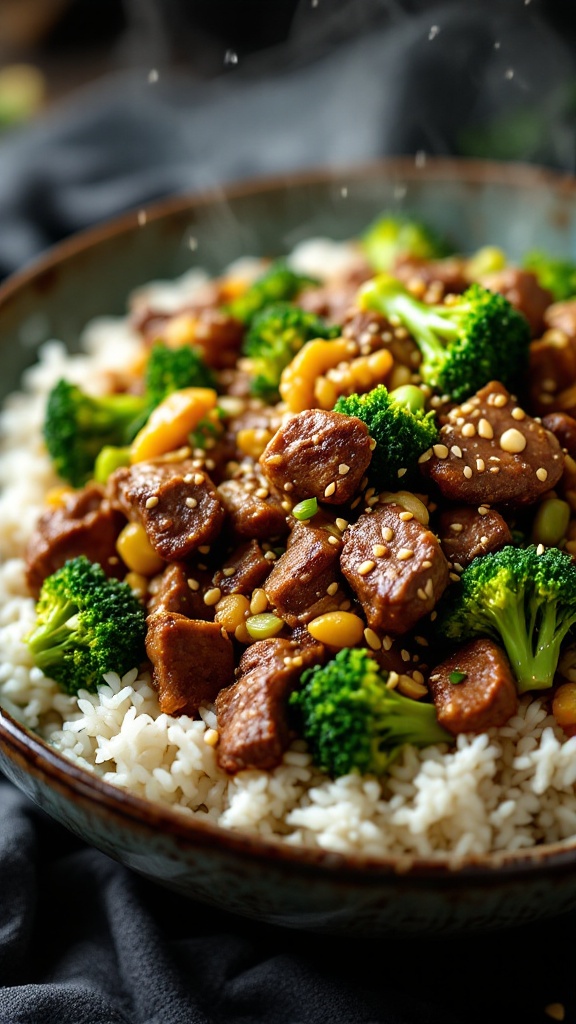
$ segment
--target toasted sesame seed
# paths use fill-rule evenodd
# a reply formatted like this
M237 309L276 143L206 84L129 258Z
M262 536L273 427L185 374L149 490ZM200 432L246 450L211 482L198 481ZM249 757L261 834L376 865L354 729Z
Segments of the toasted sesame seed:
M339 605L339 609L343 611L346 611L350 609L351 605L351 604L350 600L343 600Z
M194 474L190 473L188 473L183 477L183 481L186 483L192 483L194 479Z
M327 486L324 491L324 497L328 497L334 494L336 489L336 485L335 482L330 482Z
M399 478L403 477L406 473L407 472L407 468L399 468L397 472L397 477Z
M414 552L412 549L406 548L402 548L398 551L397 556L398 560L407 560L414 556Z
M205 481L205 477L204 474L198 472L198 473L194 474L193 482L197 485L201 485Z
M467 466L465 466L463 470L463 474L465 478L469 479L472 477L473 473L471 467Z
M379 544L374 544L372 548L372 552L375 557L381 557L387 554L388 550L385 545Z
M219 740L219 735L218 731L212 728L208 728L205 732L203 737L204 741L207 745L212 747L216 746Z
M424 590L423 588L418 588L417 591L417 595L420 600L425 601L427 600L427 595Z
M385 651L389 651L394 643L392 639L388 634L382 638L382 646Z
M233 565L229 567L225 567L223 570L223 575L228 578L234 575L236 571L236 569Z
M394 537L394 530L387 526L383 526L381 531L384 540L388 542L392 541Z
M454 570L456 570L456 572L461 573L464 571L464 567L458 562L454 562L453 565Z
M193 508L197 507L198 503L197 499L196 499L192 497L187 497L185 501L186 506L189 508Z
M434 586L433 581L430 577L426 583L424 589L428 597L431 598L434 596Z
M499 440L500 446L503 450L512 453L519 453L525 449L527 442L525 435L515 428L509 428L508 430L504 431Z
M342 532L347 528L349 524L347 520L339 517L335 519L335 524L340 531Z
M320 435L316 433L312 437L312 441L315 446L319 445L321 440Z
M374 650L379 650L382 646L382 642L374 630L368 627L364 631L364 636L367 644Z
M492 439L494 435L493 428L490 422L484 418L480 418L478 425L478 435L485 439Z
M480 543L484 546L488 544L489 540L488 536L484 535L480 537Z
M292 508L292 505L287 501L282 501L281 504L282 509L287 512L291 512Z
M432 562L427 559L422 562L422 568L427 569L432 568Z
M329 596L333 596L337 593L338 589L338 584L335 580L326 588L326 592Z
M269 550L264 553L264 558L267 560L271 561L276 560L276 554L273 550Z
M493 396L491 396L493 399L492 404L496 407L502 408L506 405L508 400L507 396L501 393L493 393Z
M419 456L418 461L419 464L425 463L427 461L432 457L433 451L431 447L430 449L426 450L423 454Z
M450 449L451 452L455 457L460 458L462 457L462 452L461 448L457 445L453 445Z
M536 470L536 476L541 482L545 482L547 478L548 474L547 469L541 467Z
M339 475L344 476L350 471L350 466L346 464L342 463L341 465L340 463L338 469Z
M426 647L430 646L429 645L428 641L424 636L418 635L414 637L415 642L420 646Z
M406 522L412 520L414 517L413 513L407 510L400 513L399 517L401 520Z
M159 502L159 498L156 496L150 496L147 500L145 504L147 509L151 509L157 506Z
M205 466L209 471L213 471L215 468L215 464L214 460L210 459L206 459L205 462Z
M357 566L357 573L363 576L367 574L372 571L375 567L376 563L372 560L365 560Z
M334 545L338 545L339 541L337 540L339 539L332 535L331 534L328 538L328 542Z
M401 649L401 657L404 662L408 662L410 659L410 653L405 649Z
M370 438L369 445L369 450L373 452L376 447L377 442L374 438Z
M198 547L198 551L203 554L208 554L210 551L210 545L202 545Z
M543 555L545 548L544 546L541 542L537 547L536 551L537 555Z
M467 437L471 437L475 436L476 432L476 428L474 424L470 422L463 424L461 430L462 436Z
M476 461L476 468L478 472L484 472L485 468L485 464L483 459L481 458L477 458Z
M204 595L204 602L207 606L211 606L216 604L220 600L221 594L221 590L217 586L206 591Z
M463 529L463 524L461 523L455 522L450 524L450 528L453 532L458 533L460 533Z
M500 467L498 466L492 466L491 468L490 466L489 472L496 474L497 473L500 471Z
M351 509L355 509L357 507L361 500L361 496L358 496L351 504Z
M255 490L254 495L259 498L264 499L269 496L269 490L265 487L260 487Z
M515 420L520 421L525 419L526 415L525 411L518 407L516 407L511 410L511 415ZM552 390L556 390L555 384L553 384Z
M398 685L400 678L398 672L390 671L386 683L386 687L389 689L395 689Z
M293 490L293 483L289 482L285 482L283 486L283 490L286 492L289 492Z
M195 579L190 577L187 581L188 588L189 587L193 592L198 591L200 586L199 582Z
M449 451L446 445L438 443L438 444L433 445L433 451L434 455L438 458L443 459L448 457Z

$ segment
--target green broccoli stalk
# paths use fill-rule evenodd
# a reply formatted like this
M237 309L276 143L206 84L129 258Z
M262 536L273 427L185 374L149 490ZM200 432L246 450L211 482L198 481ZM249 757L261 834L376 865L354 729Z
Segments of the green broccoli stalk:
M524 269L534 272L541 287L550 291L555 301L563 301L576 296L576 263L566 259L555 258L540 250L533 250L525 254L522 265Z
M199 387L216 388L216 379L214 373L206 364L199 350L193 346L185 345L173 349L159 341L152 346L146 366L145 377L145 393L151 410L158 405L172 392L190 387Z
M129 444L145 421L149 411L148 400L143 396L123 393L97 397L86 394L81 388L61 378L48 395L43 432L46 445L55 469L59 476L75 487L82 487L92 475L95 461L102 448L106 446L121 447Z
M419 373L424 381L458 403L494 379L515 388L528 370L530 330L527 320L504 296L474 283L461 295L448 304L429 305L418 300L395 278L387 274L382 274L368 282L359 291L358 300L361 308L376 310L393 321L400 323L407 329L420 349L422 357Z
M368 426L369 434L376 443L368 471L369 482L379 489L395 489L401 477L403 485L413 483L418 477L418 457L438 440L438 429L434 411L425 412L423 408L414 409L406 402L396 400L393 392L389 393L385 385L379 385L367 393L340 397L334 407L334 411L359 418Z
M127 583L108 578L100 565L89 561L84 555L71 560L44 581L36 607L36 623L25 639L36 665L70 694L76 694L79 689L95 690L105 673L113 671L121 675L139 665L145 656L146 612Z
M279 400L278 388L282 372L305 343L316 338L331 339L340 335L339 326L330 326L318 316L288 302L279 302L268 306L255 315L245 337L243 351L248 358L252 374L250 389L253 394L268 401Z
M476 557L464 571L459 582L451 587L443 599L443 606L436 624L440 636L453 641L466 641L478 636L490 637L502 643L508 655L517 683L518 693L550 688L553 684L563 641L576 622L576 566L568 553L552 547L542 550L533 544L521 549L509 544L496 552Z
M417 260L426 260L440 259L450 255L453 250L444 239L427 225L415 219L395 213L384 213L371 224L361 237L360 245L368 261L375 271L391 271L399 259L403 257L413 258Z
M272 263L268 269L250 285L244 293L231 301L223 309L236 319L245 324L249 324L254 316L264 307L280 301L289 301L295 299L300 291L306 286L320 284L318 280L298 273L292 270L283 259L278 259Z
M301 678L302 687L291 694L289 701L300 720L301 734L310 748L314 762L321 770L334 777L352 773L385 775L405 744L421 747L443 742L453 743L455 739L438 724L435 707L403 696L386 685L388 673L380 671L372 655L363 648L343 648L328 663L305 670Z

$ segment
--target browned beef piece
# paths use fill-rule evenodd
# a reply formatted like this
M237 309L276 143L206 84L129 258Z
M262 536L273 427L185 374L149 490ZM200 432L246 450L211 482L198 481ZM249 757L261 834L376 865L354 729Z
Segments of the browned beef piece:
M367 426L355 417L320 409L311 409L294 415L277 431L260 458L260 463L267 478L278 488L286 491L294 501L314 496L328 504L340 505L349 501L359 487L373 455Z
M226 512L227 518L226 528L234 540L252 539L269 540L283 538L288 533L287 515L277 495L270 491L267 481L251 478L242 478L223 481L217 488L217 494ZM266 491L266 498L261 496Z
M203 599L204 593L212 584L208 572L203 572L204 580L198 579L201 573L182 562L174 562L168 564L153 589L153 594L148 604L148 610L151 614L154 611L176 612L189 618L210 621L214 616L214 608L205 604Z
M348 527L344 533L341 566L344 575L361 603L369 625L372 629L398 635L405 633L434 608L449 581L449 566L435 534L413 517L408 519L406 511L401 505L391 503L379 506L371 513L361 515L355 524Z
M346 273L342 275L338 275L325 284L305 288L299 295L296 301L299 306L324 318L331 324L341 324L354 305L360 285L373 276L373 272L363 257L359 256L357 264Z
M244 325L221 310L209 304L196 304L184 307L174 314L166 314L148 307L135 311L132 317L132 323L150 345L169 336L175 322L180 319L182 326L182 331L188 342L199 349L206 364L216 370L233 367L236 363L244 332ZM210 297L207 292L207 303Z
M238 680L217 695L216 704L220 737L217 752L219 766L230 775L247 768L270 770L279 764L290 741L290 733L287 709L288 696L296 686L304 669L324 661L326 652L322 644L302 644L286 639L275 638L254 643L248 648L240 660Z
M553 302L546 309L544 317L546 327L559 330L565 334L570 340L576 340L576 299L570 299L562 301Z
M119 558L116 549L116 540L126 521L125 516L104 497L104 488L92 483L77 492L72 493L63 505L49 508L41 514L28 545L26 555L26 579L32 594L37 595L45 579L59 568L69 559L85 554L92 562L98 562L109 576L123 577L127 569Z
M563 450L574 459L576 459L576 418L565 413L559 412L552 412L542 418L542 425L556 436Z
M504 546L512 543L512 535L506 521L496 510L490 509L481 513L473 506L459 505L442 511L439 518L438 534L444 554L458 572L460 567L465 568L475 557L498 550Z
M504 650L491 640L482 638L473 640L459 651L434 668L429 678L429 685L437 712L438 723L454 735L467 732L480 733L490 728L503 726L516 711L518 706L518 696L510 664ZM463 673L465 678L458 682L450 681L460 677L452 673Z
M154 550L167 561L183 561L199 547L210 543L219 533L224 522L225 511L212 481L205 470L195 469L190 459L177 463L157 460L138 463L116 470L109 479L107 486L112 501L132 520L142 524Z
M343 582L339 563L342 542L326 530L307 524L297 522L290 535L287 549L274 564L272 571L265 581L264 587L270 603L284 620L291 626L308 621L320 614L337 609L347 596L342 588ZM328 593L329 588L335 593Z
M553 298L551 292L541 287L536 274L531 271L515 267L506 267L501 270L491 272L482 276L479 280L480 284L492 291L500 293L520 312L524 315L530 326L532 337L537 338L542 332L545 325L544 315Z
M570 337L560 329L549 329L542 336L530 343L529 388L530 410L534 415L544 416L552 409L564 409L572 414L576 404L576 395L566 395L572 388L576 379L576 336Z
M452 408L440 432L439 441L430 457L421 464L422 471L431 478L446 500L473 505L499 505L509 508L520 508L534 503L544 493L555 486L563 472L563 453L557 438L517 406L515 398L498 382L492 381L461 405Z
M147 617L146 653L153 667L153 684L157 690L161 711L169 715L184 714L195 717L202 702L212 702L220 690L230 684L234 677L234 653L232 643L226 632L217 623L191 619L179 613L159 610Z
M225 558L223 567L217 570L212 579L213 587L218 587L223 595L230 594L240 594L249 595L256 588L262 585L272 567L272 562L264 557L264 552L256 539L242 544L230 555Z
M468 287L469 282L466 275L466 263L464 259L458 256L435 260L425 260L410 256L397 258L393 271L394 276L407 285L411 285L415 282L422 282L426 288L431 285L439 285L438 293L435 297L435 301L439 301L445 294L450 293L454 294L461 293Z
M353 306L344 320L342 326L342 336L357 343L359 352L366 354L385 348L391 352L395 362L414 370L421 364L421 354L418 347L405 329L393 327L388 320L374 310L359 310Z

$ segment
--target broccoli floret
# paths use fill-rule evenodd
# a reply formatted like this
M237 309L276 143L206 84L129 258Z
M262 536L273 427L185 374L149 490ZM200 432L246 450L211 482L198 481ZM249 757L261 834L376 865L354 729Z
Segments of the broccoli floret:
M476 557L464 571L459 582L451 587L443 599L444 605L436 625L440 635L450 640L465 641L478 636L490 637L502 643L508 655L517 683L519 693L552 687L563 641L576 622L576 568L570 555L554 547L546 548L540 555L538 546L532 545L522 548L508 545L496 552Z
M36 607L36 624L25 638L36 665L70 694L76 694L80 688L94 691L105 673L113 671L121 675L140 664L143 659L146 628L146 612L127 583L108 578L100 565L82 555L69 561L44 581Z
M368 472L369 482L380 489L395 489L401 477L403 485L408 484L418 477L418 457L437 441L438 435L435 413L417 409L413 410L409 405L395 400L394 393L389 393L385 385L379 385L363 395L341 396L334 407L334 411L359 418L368 426L369 434L376 442Z
M576 263L566 259L555 258L540 250L533 250L525 255L522 264L523 268L535 272L541 287L550 291L555 301L563 301L576 296Z
M268 401L278 400L278 388L282 371L306 342L317 338L330 339L339 336L341 329L337 326L330 326L320 317L288 302L280 302L267 306L255 315L247 332L243 346L244 353L249 358L252 372L251 393Z
M191 345L184 345L174 349L170 348L162 342L156 342L151 348L146 367L145 382L145 391L151 410L158 405L172 392L190 387L199 387L216 388L215 377L212 371L206 364L199 350Z
M74 487L81 487L92 477L95 460L104 446L122 447L130 443L146 419L149 411L148 400L143 396L122 393L103 397L89 395L76 385L61 378L51 391L48 398L43 431L46 445L57 473Z
M382 273L360 289L358 300L362 309L374 309L387 317L400 322L410 333L421 351L422 361L418 371L424 381L456 401L461 401L494 379L516 388L527 372L529 359L530 329L526 318L502 295L474 283L450 304L428 305L416 299L400 282L390 275Z
M365 648L343 648L327 664L304 670L301 679L302 687L291 694L290 705L296 709L301 722L301 733L310 748L314 762L323 771L334 777L352 773L383 775L400 752L403 745L408 743L421 747L441 742L453 743L453 739L438 723L434 705L417 702L385 686L388 674L380 671L374 659Z
M304 287L320 284L319 280L294 272L284 260L280 259L273 262L264 274L257 278L247 289L243 294L234 299L224 307L227 312L242 323L249 324L254 316L264 307L280 301L292 301Z
M370 264L375 271L387 271L392 270L397 260L402 257L406 257L424 260L442 259L452 253L452 247L432 229L420 221L399 214L385 213L373 222L361 237L360 244Z

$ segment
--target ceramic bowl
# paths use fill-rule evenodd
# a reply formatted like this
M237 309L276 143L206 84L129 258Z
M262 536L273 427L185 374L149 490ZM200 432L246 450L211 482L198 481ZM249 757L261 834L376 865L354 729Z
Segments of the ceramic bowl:
M240 254L280 255L306 237L322 235L344 239L358 232L383 209L402 209L425 220L467 251L487 243L500 245L513 257L536 245L560 255L576 254L576 183L566 176L529 166L438 160L419 167L410 159L393 159L365 167L335 172L324 171L230 188L206 196L174 198L72 238L5 283L0 290L0 328L3 393L11 391L42 341L56 336L73 348L84 324L94 315L124 313L128 291L150 280L172 278L196 264L216 273ZM0 716L0 770L36 803L68 829L137 872L192 899L265 922L322 932L372 935L494 930L566 911L576 907L576 842L493 856L468 857L456 867L419 858L376 858L293 848L203 823L185 821L174 811L140 800L76 767L3 712Z

